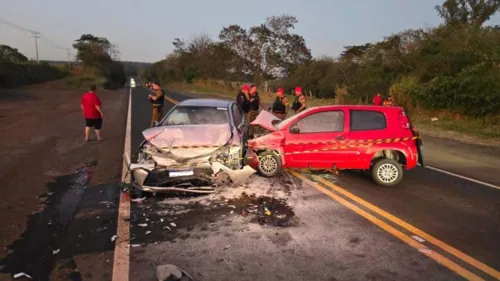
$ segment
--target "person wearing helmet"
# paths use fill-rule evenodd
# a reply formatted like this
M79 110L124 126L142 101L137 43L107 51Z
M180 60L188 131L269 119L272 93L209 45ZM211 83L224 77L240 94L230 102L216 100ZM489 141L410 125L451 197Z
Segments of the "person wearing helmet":
M285 95L284 89L280 87L277 91L276 97L271 107L270 111L278 118L282 120L286 118L288 111L288 99Z
M292 105L292 109L296 114L301 112L305 110L307 106L307 102L305 96L302 91L302 88L298 86L298 87L295 88L295 99Z

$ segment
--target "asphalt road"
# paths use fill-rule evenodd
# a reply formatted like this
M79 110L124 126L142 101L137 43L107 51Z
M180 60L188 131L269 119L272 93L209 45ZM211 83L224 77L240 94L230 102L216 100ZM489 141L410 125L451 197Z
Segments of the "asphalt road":
M394 238L395 234L382 231L364 218L344 206L340 200L332 200L320 191L321 187L314 188L305 181L294 179L295 185L300 187L291 198L296 201L295 211L302 223L287 229L252 229L249 235L235 227L229 232L221 230L190 236L189 232L206 230L206 220L221 229L241 222L239 217L228 220L219 218L227 210L220 206L192 216L175 215L169 219L182 226L173 233L166 233L165 228L155 228L152 234L146 235L143 228L132 225L133 238L144 246L131 251L131 280L154 280L151 274L155 266L162 263L175 263L196 274L200 280L311 280L462 280L455 270L449 270L408 245ZM453 255L425 241L421 243L485 280L494 280L500 265L500 191L462 179L431 170L419 167L406 173L402 184L395 188L382 188L374 184L367 175L361 173L345 172L332 181L336 187L353 194L430 235L472 258L474 262L464 262L464 254ZM152 108L147 100L148 89L136 88L132 95L132 149L136 149L142 140L141 131L149 126ZM150 199L143 205L133 205L132 216L138 224L143 216L159 220L158 214L166 211L158 202L169 198ZM166 91L167 96L177 101L181 101L189 97L184 94ZM262 238L274 233L286 241L275 241ZM490 267L489 275L478 268L480 261ZM165 101L165 114L172 106L171 102ZM224 245L231 243L231 247L228 251ZM213 270L213 262L217 262L217 268Z

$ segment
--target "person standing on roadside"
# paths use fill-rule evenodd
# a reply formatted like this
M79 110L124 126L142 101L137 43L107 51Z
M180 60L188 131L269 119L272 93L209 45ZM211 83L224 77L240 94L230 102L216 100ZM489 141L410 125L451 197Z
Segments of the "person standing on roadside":
M296 114L301 112L305 110L307 107L307 102L305 96L302 92L302 88L298 86L295 89L295 99L292 105L292 110L294 110Z
M96 85L91 85L88 92L84 93L81 99L81 107L82 111L85 121L85 142L88 142L89 140L90 129L93 127L95 131L98 141L102 141L101 133L103 117L102 106L101 102L99 98L96 93Z
M392 98L389 94L387 98L387 99L384 100L383 105L386 106L393 106L393 103Z
M261 101L259 95L257 91L257 87L256 85L252 85L251 84L248 99L249 97L249 110L248 115L249 123L253 122L255 120L259 113L259 108L265 109L264 108L261 103Z
M164 92L162 88L161 90L159 83L157 82L152 82L152 87L155 92L155 94L151 95L151 93L148 97L149 100L152 104L152 118L150 127L154 127L155 125L155 121L160 122L162 118L162 113L164 102Z
M377 93L375 97L373 99L373 105L379 106L382 105L383 99L380 93Z
M236 102L240 109L244 112L245 116L247 116L250 109L249 97L249 93L250 87L247 85L245 84L241 86L241 90L239 92L236 97Z
M283 88L279 88L277 92L277 95L275 100L271 107L271 112L278 118L282 120L286 118L288 111L288 99L285 95L284 89Z

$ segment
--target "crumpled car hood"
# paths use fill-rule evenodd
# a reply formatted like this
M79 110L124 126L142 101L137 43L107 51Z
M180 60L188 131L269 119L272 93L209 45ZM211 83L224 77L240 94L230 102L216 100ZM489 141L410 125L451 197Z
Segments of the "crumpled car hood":
M276 123L281 121L281 120L271 113L267 111L263 110L262 110L253 122L250 123L250 125L258 125L271 132L277 131L276 130L276 129L273 125L273 123Z
M192 158L201 156L210 153L227 144L232 140L232 143L237 143L240 141L231 138L232 134L230 124L205 124L203 125L167 126L151 128L143 131L144 138L151 144L164 152L169 152L178 158Z

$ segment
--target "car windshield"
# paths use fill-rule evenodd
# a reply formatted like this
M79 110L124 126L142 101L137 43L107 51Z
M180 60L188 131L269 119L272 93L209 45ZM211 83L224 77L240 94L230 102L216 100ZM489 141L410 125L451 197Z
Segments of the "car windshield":
M223 108L202 106L178 106L166 117L161 126L178 125L188 125L211 124L228 124L229 120L227 110L227 108Z

